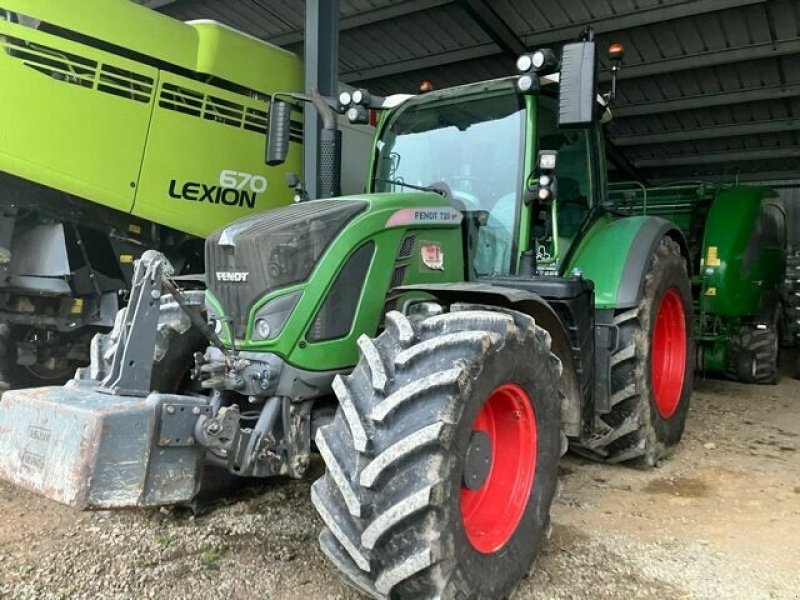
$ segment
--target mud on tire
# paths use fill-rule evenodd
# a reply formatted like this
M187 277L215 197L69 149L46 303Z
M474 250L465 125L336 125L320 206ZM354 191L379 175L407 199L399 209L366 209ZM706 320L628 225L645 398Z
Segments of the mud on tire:
M318 431L316 442L328 469L312 488L312 499L325 524L319 539L323 550L349 583L376 598L502 598L529 571L549 527L549 512L556 484L557 461L560 455L560 404L557 385L561 364L550 352L550 335L525 315L511 311L476 310L474 306L453 305L448 313L433 304L429 315L412 321L397 311L387 314L385 331L375 341L363 336L359 341L360 361L350 376L335 379L334 388L340 403L334 422ZM475 420L501 389L523 390L518 418L523 425L530 409L535 432L528 493L503 513L511 519L495 518L462 501L462 496L475 500L464 487L467 450L473 447ZM519 458L492 446L493 462L484 485L493 490L493 471L498 465L516 469ZM510 448L521 437L504 436Z
M694 343L692 337L692 297L686 264L677 243L669 238L663 238L654 254L644 284L644 294L638 305L632 309L617 311L614 321L618 329L618 345L611 358L612 407L610 413L595 417L595 435L574 448L578 453L592 458L615 463L626 462L650 466L670 454L682 437L688 412L694 373ZM669 393L658 394L659 377L653 374L665 366L664 360L671 364L682 363L683 379L677 382L677 375L673 372ZM684 361L679 356L663 353L675 351L677 330L682 319L685 344ZM673 336L672 344L654 344L657 332L659 336ZM667 318L660 330L657 326L660 318Z

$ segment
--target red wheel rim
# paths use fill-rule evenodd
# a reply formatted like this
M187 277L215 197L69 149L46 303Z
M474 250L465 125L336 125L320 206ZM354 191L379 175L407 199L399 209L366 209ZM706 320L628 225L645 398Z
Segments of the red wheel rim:
M495 389L484 403L473 423L473 430L482 431L487 435L491 443L491 463L488 474L482 486L474 490L462 487L460 499L462 517L467 537L474 548L480 552L487 554L495 552L506 544L516 530L521 520L533 488L537 456L537 430L535 413L529 395L517 384L504 384Z
M653 391L657 410L665 420L673 416L678 407L682 393L686 369L687 335L684 307L680 296L676 289L671 288L664 294L658 307L651 349L651 370Z

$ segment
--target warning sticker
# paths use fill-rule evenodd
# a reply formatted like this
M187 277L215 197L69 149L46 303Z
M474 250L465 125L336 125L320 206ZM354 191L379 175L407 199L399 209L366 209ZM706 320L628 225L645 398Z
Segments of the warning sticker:
M439 243L423 242L421 245L421 255L422 261L427 268L434 270L444 270L444 254Z

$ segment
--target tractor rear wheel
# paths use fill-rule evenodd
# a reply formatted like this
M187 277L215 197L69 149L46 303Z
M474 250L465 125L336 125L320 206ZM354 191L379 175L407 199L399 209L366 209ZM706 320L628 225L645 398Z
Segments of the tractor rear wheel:
M549 351L550 335L524 314L456 304L445 313L436 304L432 314L412 321L397 311L387 314L385 331L374 341L364 336L359 340L360 360L351 375L334 381L340 407L333 422L319 430L315 440L328 469L312 488L312 499L326 526L320 536L321 547L349 583L374 597L411 598L503 598L530 569L549 527L549 511L555 490L560 444L559 360Z
M686 263L676 242L669 238L663 238L653 256L644 283L644 294L638 305L632 309L618 311L614 318L618 331L618 345L611 358L611 412L595 417L595 433L577 448L578 453L607 462L626 462L651 466L671 453L682 437L688 412L694 372L694 345L692 333L692 297Z

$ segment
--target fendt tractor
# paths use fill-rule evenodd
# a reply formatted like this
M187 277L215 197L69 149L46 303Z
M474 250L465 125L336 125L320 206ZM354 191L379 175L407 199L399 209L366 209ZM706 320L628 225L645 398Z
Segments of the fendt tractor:
M179 274L203 274L203 239L212 231L243 216L292 202L292 193L284 183L285 173L302 170L298 151L287 164L267 169L263 160L269 95L278 90L300 90L303 82L302 61L290 53L207 20L184 24L126 0L73 0L69 2L7 0L0 11L0 131L0 386L4 388L66 381L78 365L87 364L90 339L96 332L109 330L131 284L134 263L148 247L164 251ZM293 116L291 142L302 143L302 115Z
M361 123L371 110L381 111L365 194L301 202L242 219L215 232L205 244L208 291L182 290L167 256L151 250L137 262L129 306L118 314L112 333L93 338L91 364L65 386L5 392L0 407L0 475L28 489L81 509L185 503L197 494L207 467L246 477L305 476L313 450L324 458L326 473L312 485L311 497L325 525L320 537L322 549L350 584L376 598L502 598L529 571L548 532L559 457L569 448L607 462L654 465L676 448L684 430L695 367L692 280L697 259L677 222L617 205L608 197L602 123L608 116L606 97L598 96L596 47L589 34L583 41L564 45L560 57L546 48L519 57L515 76L416 95L379 97L359 88L336 99L293 93L271 95L267 163L285 164L291 140L290 114L310 99L323 116L321 180L335 181L340 152L335 111Z

